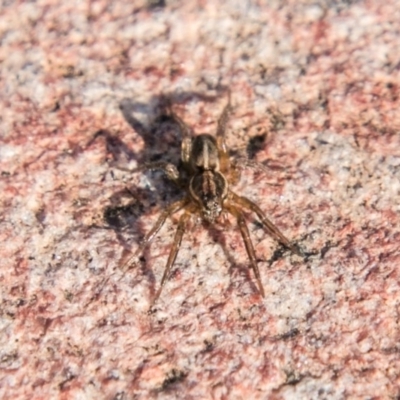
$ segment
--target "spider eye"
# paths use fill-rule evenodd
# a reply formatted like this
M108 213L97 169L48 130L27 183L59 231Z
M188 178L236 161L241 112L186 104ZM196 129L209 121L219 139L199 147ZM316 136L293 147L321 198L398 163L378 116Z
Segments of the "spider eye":
M202 199L203 209L203 216L207 221L212 222L213 222L218 218L222 211L222 207L218 199L216 198L208 199L210 198L204 198Z

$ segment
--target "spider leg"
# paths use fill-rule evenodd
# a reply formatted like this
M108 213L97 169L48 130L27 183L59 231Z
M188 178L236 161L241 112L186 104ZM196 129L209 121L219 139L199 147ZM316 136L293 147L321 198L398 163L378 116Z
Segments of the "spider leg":
M141 171L145 171L162 170L170 180L174 182L179 185L178 180L179 182L179 173L177 169L173 164L166 162L151 162L149 163L145 163L140 166L133 169L126 168L122 167L115 167L119 170L128 172L132 173L136 173Z
M156 222L152 228L146 235L142 242L141 246L146 246L154 237L157 234L164 224L166 220L169 216L171 216L183 208L188 203L188 199L184 199L176 202L175 202L167 207L161 214Z
M170 112L170 116L178 126L180 130L182 136L181 151L181 158L186 167L189 163L190 155L191 151L192 135L192 133L190 129L181 118L174 113L171 108Z
M222 113L218 121L216 137L217 139L217 145L219 150L220 160L220 168L223 173L228 173L230 166L229 153L226 144L225 140L226 128L228 120L229 114L232 111L230 91L228 94L228 102L224 108Z
M172 246L169 255L165 269L161 280L160 287L156 293L155 297L152 302L152 307L159 297L164 286L168 276L175 261L181 244L182 238L185 232L187 223L190 217L190 212L186 211L180 218L178 224Z
M181 159L184 165L187 170L190 170L190 158L192 146L192 138L189 136L182 138L181 149Z
M264 227L269 234L276 240L292 251L294 253L302 257L300 250L290 243L290 242L270 220L266 217L265 213L261 210L259 206L250 200L245 197L239 196L230 190L231 198L235 203L243 208L251 211L255 213L261 221Z
M154 170L161 170L165 173L168 178L169 179L179 186L182 186L180 185L179 176L179 172L176 167L171 163L165 162L159 161L161 162L154 162L146 163L130 172L137 172L145 170L153 171Z
M254 248L245 219L241 211L236 207L230 204L225 206L229 213L236 217L237 221L245 246L252 268L256 277L260 293L262 297L265 297L265 292L263 287L257 262Z
M149 232L146 234L139 247L132 257L130 257L127 261L123 263L123 269L130 266L138 256L138 255L142 253L144 249L152 240L163 226L167 218L175 213L187 205L189 199L184 199L179 201L175 202L167 207L161 214Z
M267 174L268 174L272 171L268 169L268 168L259 162L250 159L245 156L239 156L241 157L236 157L235 162L235 167L241 168L241 169L245 168L249 168L254 170L257 172L261 172Z

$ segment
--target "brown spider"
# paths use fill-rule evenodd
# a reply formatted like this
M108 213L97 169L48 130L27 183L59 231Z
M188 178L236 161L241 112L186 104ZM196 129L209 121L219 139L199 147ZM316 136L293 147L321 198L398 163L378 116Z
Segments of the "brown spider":
M137 253L141 252L146 245L151 241L163 226L167 218L181 210L185 211L180 217L161 283L152 304L158 299L171 269L176 259L187 224L192 214L200 215L207 222L214 223L222 213L227 212L236 218L250 262L256 277L260 293L263 298L265 294L257 264L255 252L245 220L242 209L252 211L257 215L266 231L275 239L295 253L301 256L300 252L280 231L266 216L262 210L254 203L245 197L239 196L229 188L238 182L240 175L238 167L231 164L229 154L225 142L225 134L228 115L231 109L230 98L219 119L216 137L208 134L202 134L193 137L187 125L168 107L169 115L178 125L183 136L181 148L181 160L185 174L180 173L174 164L163 162L148 163L135 171L146 169L151 170L159 169L164 171L169 179L176 183L179 187L186 191L186 197L171 204L162 212L154 226L146 235Z

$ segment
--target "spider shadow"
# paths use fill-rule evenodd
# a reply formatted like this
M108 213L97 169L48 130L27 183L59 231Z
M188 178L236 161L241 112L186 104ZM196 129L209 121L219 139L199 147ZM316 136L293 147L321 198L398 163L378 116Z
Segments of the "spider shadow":
M102 130L97 131L85 146L87 148L94 144L97 140L104 139L106 159L109 165L113 166L123 159L131 159L135 157L135 153L131 150L129 146L124 143L118 136L114 135L109 131L105 129L100 129Z
M107 227L115 232L118 241L124 249L128 249L130 246L125 236L138 240L142 234L142 230L138 222L140 218L144 213L144 205L142 199L146 197L147 191L137 188L133 190L125 188L114 193L109 199L109 204L103 210L103 220Z

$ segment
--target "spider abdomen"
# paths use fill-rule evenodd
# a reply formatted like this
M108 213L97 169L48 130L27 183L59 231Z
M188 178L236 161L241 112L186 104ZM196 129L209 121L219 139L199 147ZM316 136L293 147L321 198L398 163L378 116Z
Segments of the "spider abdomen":
M191 145L191 152L190 157L191 161L191 165L194 170L202 171L207 170L219 171L219 154L217 145L216 140L212 135L206 134L201 134L193 138Z

